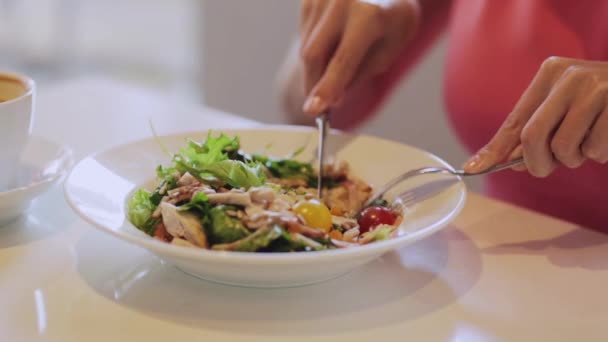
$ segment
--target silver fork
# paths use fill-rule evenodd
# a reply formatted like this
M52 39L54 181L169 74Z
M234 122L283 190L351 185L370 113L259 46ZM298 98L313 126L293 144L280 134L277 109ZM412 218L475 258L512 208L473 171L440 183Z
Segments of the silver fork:
M425 167L409 171L395 178L382 187L371 196L365 204L363 208L367 207L380 198L388 191L395 186L407 180L417 176L431 174L437 174L441 173L446 174L450 174L456 176L458 182L463 177L482 175L500 171L516 166L524 162L523 158L520 158L501 164L495 166L479 172L469 173L461 169L457 170L444 167ZM396 199L401 199L402 202L411 203L421 196L421 192L409 191L409 190L396 197ZM437 192L436 188L433 193Z

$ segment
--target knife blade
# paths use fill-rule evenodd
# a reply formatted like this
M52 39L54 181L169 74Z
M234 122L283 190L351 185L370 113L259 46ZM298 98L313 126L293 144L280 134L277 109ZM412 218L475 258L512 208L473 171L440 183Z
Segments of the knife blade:
M318 130L318 146L317 151L318 173L318 179L317 186L318 196L321 200L322 194L324 173L323 166L324 165L326 137L328 133L329 127L329 112L325 112L316 118L316 122Z

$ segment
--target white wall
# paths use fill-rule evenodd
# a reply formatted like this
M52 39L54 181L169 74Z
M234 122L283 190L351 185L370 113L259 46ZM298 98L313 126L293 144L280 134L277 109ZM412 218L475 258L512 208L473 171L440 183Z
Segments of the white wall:
M112 77L118 77L157 86L180 93L194 90L200 79L197 74L201 63L201 40L199 27L201 20L201 0L0 0L0 68L13 69L32 75L41 84L66 77L97 73ZM196 88L196 94L200 95L200 90Z
M275 94L275 75L297 26L299 1L293 0L206 0L204 14L204 77L203 82L205 101L209 105L266 122L279 123L282 119ZM442 98L442 80L445 39L443 39L400 87L378 115L364 128L363 132L385 137L421 147L438 155L454 165L459 165L466 159L467 155L447 125ZM474 182L473 187L478 189L478 184Z

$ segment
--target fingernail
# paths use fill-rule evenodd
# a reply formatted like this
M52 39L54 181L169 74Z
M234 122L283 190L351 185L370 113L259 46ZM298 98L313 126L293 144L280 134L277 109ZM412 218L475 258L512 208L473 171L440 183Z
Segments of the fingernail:
M313 96L308 98L305 102L303 106L303 111L309 114L318 114L322 112L322 111L326 109L325 106L326 107L322 99L318 96Z
M477 154L472 157L463 165L463 169L468 172L476 172L481 171L481 167L482 161L481 157Z

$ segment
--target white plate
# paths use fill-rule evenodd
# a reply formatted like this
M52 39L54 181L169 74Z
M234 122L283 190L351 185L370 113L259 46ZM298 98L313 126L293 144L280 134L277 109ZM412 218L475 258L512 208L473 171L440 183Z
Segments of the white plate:
M54 184L60 181L66 174L73 161L71 150L65 146L61 146L57 144L42 138L32 136L29 139L23 154L19 168L18 183L15 188L0 193L0 227L13 221L26 211L33 199L41 195L45 192Z
M403 247L439 230L456 217L464 204L466 191L462 182L458 182L436 196L409 209L400 228L401 236L391 240L373 243L365 246L327 251L278 254L224 252L194 249L170 245L153 239L131 225L126 218L125 205L131 193L138 187L145 185L151 189L156 166L169 160L154 139L150 139L126 144L85 158L75 166L65 183L65 194L70 205L81 217L99 229L150 251L188 273L208 280L228 284L259 287L279 287L305 285L333 278L346 273L394 249ZM447 164L436 157L418 149L394 142L374 137L337 134L329 137L330 147L341 147L337 154L338 158L347 160L355 173L375 185L380 185L404 171L417 167ZM230 135L239 135L243 150L256 153L271 145L267 153L278 156L283 156L308 143L307 147L301 157L304 161L312 159L316 137L314 130L308 128L288 126L269 126L253 129L234 129L218 130ZM184 146L186 138L203 140L208 132L194 132L162 137L162 141L170 151L175 151ZM413 186L437 179L442 176L430 175L413 180L406 185ZM99 256L101 263L104 256Z

